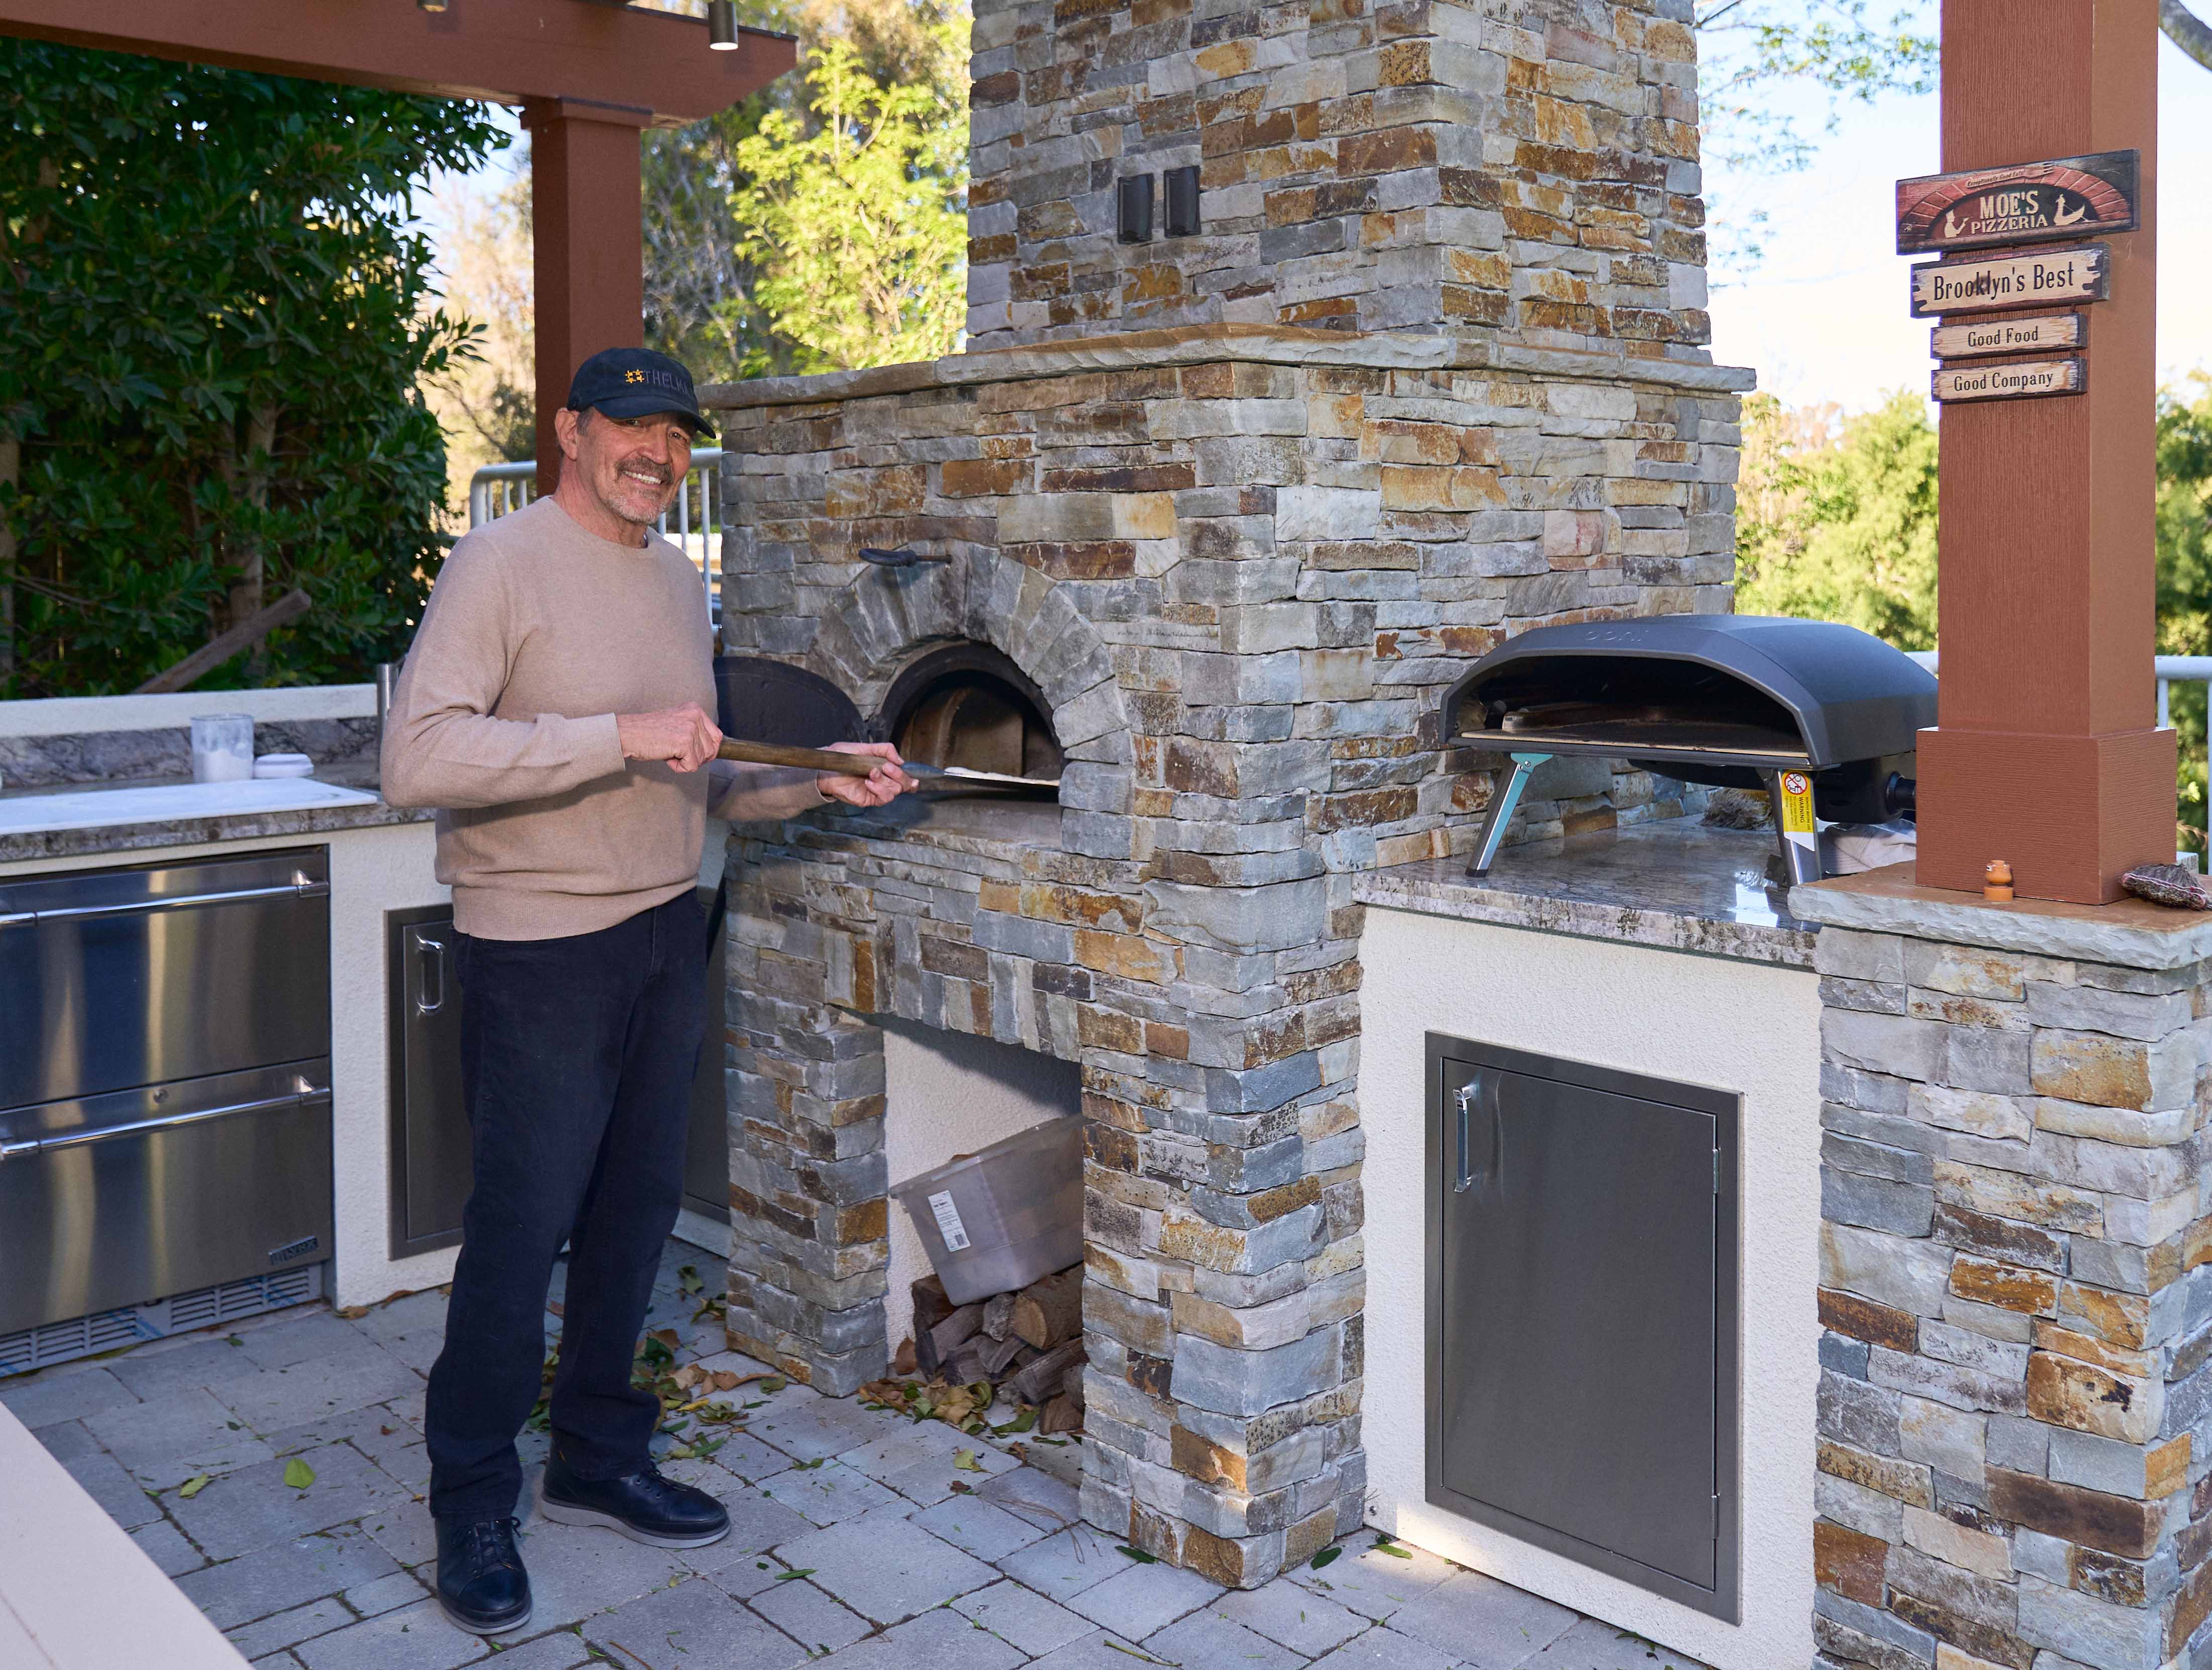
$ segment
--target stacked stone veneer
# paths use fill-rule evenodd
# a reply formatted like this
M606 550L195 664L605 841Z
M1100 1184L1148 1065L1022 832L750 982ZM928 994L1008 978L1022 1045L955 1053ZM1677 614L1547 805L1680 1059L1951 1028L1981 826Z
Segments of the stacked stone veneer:
M1080 1063L1086 1116L1087 1517L1139 1546L1231 1583L1256 1584L1360 1521L1361 1138L1356 1106L1360 869L1464 847L1492 779L1437 746L1437 690L1509 629L1540 620L1725 606L1735 410L1730 373L1583 361L1585 378L1498 367L1446 341L1192 332L966 355L932 366L715 389L726 450L725 645L817 671L872 711L897 671L935 645L964 637L998 646L1042 689L1068 759L1058 810L1009 808L1002 833L948 834L894 812L757 830L732 856L732 1342L839 1393L885 1366L883 1014L991 1036ZM1535 810L1539 829L1604 826L1665 808L1669 786L1600 770ZM856 547L908 542L952 562L890 572L859 562Z
M1115 326L1250 322L1370 331L1425 329L1561 347L1601 340L1649 355L1695 359L1708 334L1694 48L1690 0L1383 0L1256 6L1245 0L977 0L975 9L969 330L979 345L1088 335ZM1116 241L1115 180L1194 164L1201 170L1200 234L1126 245Z
M2041 938L2037 918L1953 906L1920 936L1831 925L1820 932L1826 1108L1815 1633L1823 1663L1853 1667L2131 1670L2208 1662L2203 1623L2212 1606L2212 1173L2206 1165L2208 964L2162 952L2158 933L2112 933L2064 921ZM1960 943L1960 923L1988 917L1993 944Z

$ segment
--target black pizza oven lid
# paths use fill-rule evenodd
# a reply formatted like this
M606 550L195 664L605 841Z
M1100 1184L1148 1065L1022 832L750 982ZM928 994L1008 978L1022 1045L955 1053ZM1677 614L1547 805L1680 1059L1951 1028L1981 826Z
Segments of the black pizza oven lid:
M865 740L865 725L856 705L836 684L807 670L763 657L721 656L714 662L718 705L717 724L726 735L744 740L782 745L820 747L834 742Z
M1442 714L1447 746L1485 732L1486 705L1503 692L1517 701L1588 699L1605 677L1608 661L1677 662L1723 675L1722 680L1699 679L1708 707L1715 689L1743 686L1745 706L1771 714L1777 705L1786 712L1803 741L1808 764L1815 768L1911 750L1918 731L1936 723L1936 678L1903 652L1857 629L1840 623L1775 616L1686 614L1538 627L1519 634L1491 652L1445 694Z

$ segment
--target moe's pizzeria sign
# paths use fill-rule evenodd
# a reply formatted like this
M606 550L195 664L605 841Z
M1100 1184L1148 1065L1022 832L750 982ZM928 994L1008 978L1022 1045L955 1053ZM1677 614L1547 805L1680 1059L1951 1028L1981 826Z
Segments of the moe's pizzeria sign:
M2139 155L2130 149L1982 170L1901 179L1896 185L1897 252L1901 254L1946 252L2060 240L2076 240L2135 229L2139 224Z

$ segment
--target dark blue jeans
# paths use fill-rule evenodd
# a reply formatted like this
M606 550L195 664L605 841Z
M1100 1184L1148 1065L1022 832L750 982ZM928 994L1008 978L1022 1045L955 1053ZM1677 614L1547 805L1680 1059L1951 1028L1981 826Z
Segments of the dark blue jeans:
M515 1440L539 1394L545 1342L544 1314L552 1266L564 1237L570 1244L560 1358L550 1399L550 1424L562 1456L583 1478L614 1477L643 1461L659 1413L656 1398L631 1386L632 1363L660 1254L680 1205L690 1088L706 1026L706 928L691 893L600 932L558 939L513 942L459 935L463 1086L471 1127L474 1175L441 1351L429 1375L426 1414L432 1515L466 1521L513 1514L521 1483Z

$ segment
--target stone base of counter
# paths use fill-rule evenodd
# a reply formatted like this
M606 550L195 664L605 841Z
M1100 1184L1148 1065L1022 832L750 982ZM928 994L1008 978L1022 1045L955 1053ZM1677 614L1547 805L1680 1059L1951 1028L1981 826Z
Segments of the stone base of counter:
M1792 913L1820 923L1824 1113L1814 1636L1824 1666L2136 1669L2201 1661L2212 1625L2212 1138L2204 1131L2212 1022L2212 923L2144 906L1984 905L1971 896L1917 889L1902 867L1794 891Z

